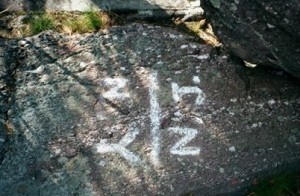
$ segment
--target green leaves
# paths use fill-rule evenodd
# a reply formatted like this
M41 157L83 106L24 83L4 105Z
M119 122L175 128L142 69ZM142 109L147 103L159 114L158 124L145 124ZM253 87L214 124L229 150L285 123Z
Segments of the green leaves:
M219 9L221 4L220 0L209 0L210 2L213 6L215 8Z
M45 15L38 15L30 22L31 28L31 30L33 34L37 34L41 32L46 30L53 29L54 27L54 25L52 19Z

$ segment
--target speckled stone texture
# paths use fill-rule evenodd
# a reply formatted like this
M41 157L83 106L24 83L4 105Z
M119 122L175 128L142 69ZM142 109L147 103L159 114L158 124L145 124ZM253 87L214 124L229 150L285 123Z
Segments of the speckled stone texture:
M300 26L299 22L300 14L300 0L294 0L284 1L276 0L262 0L258 1L236 0L219 0L215 2L220 2L220 6L213 6L212 0L202 0L201 5L205 11L207 19L211 21L216 34L223 44L235 55L250 63L265 66L271 66L282 69L296 77L300 78Z
M7 114L7 119L11 125L10 134L7 138L9 147L0 166L0 195L54 195L58 196L73 195L179 195L193 192L197 195L214 195L242 191L261 176L277 172L286 168L293 168L300 161L300 124L299 119L300 91L297 81L282 71L246 68L223 51L219 51L209 46L200 44L192 37L174 29L146 24L132 24L116 26L98 33L68 36L50 32L46 32L14 42L15 54L14 59L18 61L14 76L14 88Z

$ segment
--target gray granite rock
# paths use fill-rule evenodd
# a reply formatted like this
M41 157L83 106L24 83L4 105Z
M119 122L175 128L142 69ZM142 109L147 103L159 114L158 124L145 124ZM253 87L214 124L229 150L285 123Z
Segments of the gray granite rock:
M141 24L112 27L108 30L93 34L66 36L48 31L19 41L16 59L20 59L16 72L15 90L8 118L12 124L13 131L9 138L11 145L0 166L0 191L8 195L178 195L192 192L199 195L213 195L236 192L251 184L252 180L263 173L270 173L298 163L300 159L299 134L295 132L299 126L299 103L300 90L297 82L284 73L280 73L282 77L274 77L279 72L267 70L249 70L241 66L224 52L216 53L212 47L199 44L190 36L170 28Z
M83 11L94 10L117 11L131 11L170 10L176 11L177 10L189 10L200 7L200 0L129 0L125 1L121 0L77 0L73 1L65 0L43 0L39 1L29 0L28 1L16 0L12 1L8 0L2 0L0 3L0 10L3 10L8 7L12 10L34 10L65 11Z
M300 78L300 26L298 21L300 17L300 4L299 0L292 0L283 2L278 0L258 1L236 0L203 0L201 5L204 9L206 13L206 17L210 20L218 37L221 41L232 53L246 61L246 65L253 66L257 65L270 66L283 69L296 77Z
M9 64L8 60L9 56L7 52L7 46L6 42L2 39L0 37L0 164L3 159L4 159L5 149L5 145L7 132L5 128L6 114L8 107L7 100L8 102L8 97L6 81L8 65Z

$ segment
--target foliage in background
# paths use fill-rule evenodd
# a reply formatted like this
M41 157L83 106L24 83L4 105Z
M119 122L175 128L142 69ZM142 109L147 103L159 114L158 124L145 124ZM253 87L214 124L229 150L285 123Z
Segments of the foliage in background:
M100 29L108 27L112 22L111 16L109 14L102 12L91 11L89 12L42 12L44 13L36 12L26 12L14 13L8 17L12 18L6 29L0 29L0 36L7 37L23 37L37 34L43 31L49 30L53 30L61 33L65 33L69 34L78 33L94 32ZM21 24L17 25L13 23L20 23L21 20ZM12 28L10 24L14 24Z
M29 24L30 24L31 33L33 34L37 34L43 31L48 30L54 29L54 21L49 16L41 14L42 15L37 15L33 17Z
M81 12L63 12L31 12L9 13L7 16L11 19L10 24L8 24L6 30L0 28L0 36L8 38L24 37L34 35L46 30L51 30L63 33L71 34L78 33L95 32L101 29L107 28L113 24L122 24L126 23L126 17L117 16L116 14L97 11ZM171 22L171 26L178 30L185 32L193 36L201 42L207 44L218 47L222 45L214 34L211 26L203 19L196 21L188 21L184 22L176 19L168 22L159 20L152 22L162 25L167 25L166 23Z
M102 15L95 12L86 12L81 15L67 19L66 22L62 22L62 28L64 32L71 33L77 33L94 32L98 30L102 27L103 23Z

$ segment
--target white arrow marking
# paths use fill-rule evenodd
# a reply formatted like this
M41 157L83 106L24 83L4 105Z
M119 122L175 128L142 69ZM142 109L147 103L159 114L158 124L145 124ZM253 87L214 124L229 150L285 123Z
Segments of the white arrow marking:
M173 128L169 128L168 130L181 135L185 135L170 149L170 153L172 154L179 155L196 155L200 153L200 148L198 147L186 147L186 143L187 145L191 140L195 138L197 134L197 129L187 128L171 127Z
M134 130L129 130L129 132L120 140L118 144L109 144L108 145L107 140L101 140L100 143L96 144L95 143L96 152L101 153L118 153L122 156L133 165L136 165L140 163L140 161L139 157L132 152L125 148L129 145L129 144L133 142L133 141L139 133L139 130L137 129L132 129Z
M196 102L197 105L201 105L203 103L205 95L201 89L197 87L186 86L184 87L179 87L178 84L174 83L171 84L172 88L173 99L177 102L181 101L182 100L182 96L186 94L198 94L198 95L195 102Z
M159 160L161 135L159 131L160 125L160 119L159 115L160 113L160 109L157 97L157 92L159 89L158 81L157 79L157 75L158 75L156 71L154 71L150 73L149 80L150 85L149 87L150 107L150 118L151 122L150 126L151 126L152 146L152 150L150 155L150 159L152 163L156 166L158 166L160 161Z

